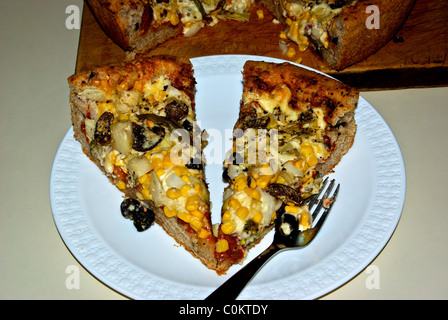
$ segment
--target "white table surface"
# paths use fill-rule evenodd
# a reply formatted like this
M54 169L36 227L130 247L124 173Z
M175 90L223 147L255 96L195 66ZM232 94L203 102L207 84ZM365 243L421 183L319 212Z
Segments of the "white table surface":
M127 299L95 278L77 262L61 240L52 217L49 198L49 179L53 160L61 140L71 125L68 101L68 89L66 78L74 72L80 30L70 30L65 27L67 5L76 5L82 10L82 0L0 1L0 164L1 175L0 192L0 299ZM367 92L361 93L379 112L389 125L398 140L405 161L407 178L407 193L402 217L394 234L383 250L371 264L380 272L380 287L372 289L367 285L369 274L364 270L350 281L320 299L448 299L448 216L447 212L448 176L447 162L448 158L448 87ZM78 267L80 271L80 289L68 289L66 268L72 266Z

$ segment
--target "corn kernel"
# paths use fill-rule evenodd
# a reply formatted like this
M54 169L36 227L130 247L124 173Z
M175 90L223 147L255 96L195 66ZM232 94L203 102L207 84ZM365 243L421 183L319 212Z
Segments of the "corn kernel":
M235 184L235 190L240 191L244 190L247 186L247 179L244 174L240 174L236 179Z
M170 13L169 16L170 23L174 26L178 25L180 21L178 15L174 13Z
M152 160L152 164L155 171L156 170L161 169L162 165L162 159L160 158L155 158Z
M261 213L257 211L254 215L252 219L255 223L260 223L262 221L263 217L262 213Z
M189 212L195 217L199 219L202 219L204 215L200 210L196 210Z
M296 51L293 47L289 47L286 54L287 57L290 58L294 57L296 55Z
M159 178L165 174L165 170L161 169L157 169L155 172L156 174Z
M286 182L286 181L283 176L282 177L281 175L277 177L276 182L277 183L281 184L285 184Z
M191 186L187 184L186 184L182 186L180 190L182 195L182 196L186 197L191 188Z
M299 64L302 63L303 59L304 58L300 57L296 59L295 63Z
M289 213L297 214L299 212L300 208L301 207L287 205L286 207L285 205L285 211Z
M216 252L221 253L227 251L229 249L229 245L227 240L223 239L222 239L218 241L217 240L215 247L216 245Z
M231 198L229 202L229 206L234 209L237 210L240 206L241 208L241 205L238 199L234 198Z
M263 19L264 18L264 14L263 10L260 9L256 11L256 13L259 19Z
M287 36L285 31L281 31L280 36L281 39L287 39Z
M201 239L203 239L207 237L209 233L206 229L202 228L198 234L198 237Z
M305 161L301 159L298 160L294 163L295 167L299 169L300 170L305 171L307 169L307 165L306 161Z
M188 175L184 175L181 177L184 182L189 183L190 181L190 179Z
M196 218L192 218L190 222L190 226L197 232L201 229L203 225L201 221L200 220Z
M152 200L152 196L149 189L145 188L143 189L142 190L142 195L145 200Z
M193 217L192 215L186 212L182 212L178 213L178 218L188 223L190 223Z
M195 183L194 189L198 194L202 194L202 188L200 184L198 182L196 185Z
M257 200L260 200L261 198L261 196L259 192L255 189L248 187L244 189L245 193L251 197Z
M171 209L166 206L164 206L163 211L164 209L164 214L168 217L173 217L177 215L177 213L176 209Z
M122 190L126 188L126 183L124 181L120 180L116 183L116 185L117 187Z
M186 167L182 166L177 166L173 167L173 171L177 174L175 175L182 176L188 174L188 169Z
M302 213L300 219L300 224L305 227L308 227L309 219L309 214L307 213Z
M232 221L228 221L223 224L222 223L221 229L224 234L228 234L232 233L235 229L236 228L234 223Z
M232 217L232 213L228 210L226 210L223 215L222 217L222 221L224 222L230 220Z
M167 153L162 160L162 165L168 168L172 166L173 164L173 162L171 160L171 154L172 153L168 152Z
M241 220L245 220L247 217L249 213L249 210L245 207L241 207L236 210L236 214Z
M300 151L305 158L309 166L315 166L318 162L318 160L315 155L312 146L308 143L306 143L301 146Z
M190 196L187 198L185 206L186 210L191 211L197 210L199 207L200 202L200 198L196 195L192 196Z
M256 180L257 184L257 186L263 189L264 188L268 185L271 179L271 176L267 176L263 175L264 176L261 176Z
M146 174L142 175L142 176L138 178L138 182L143 185L144 184L147 182L149 182L149 178L150 178L149 174Z
M182 194L181 190L180 190L176 188L169 188L166 193L167 197L173 200L179 198Z

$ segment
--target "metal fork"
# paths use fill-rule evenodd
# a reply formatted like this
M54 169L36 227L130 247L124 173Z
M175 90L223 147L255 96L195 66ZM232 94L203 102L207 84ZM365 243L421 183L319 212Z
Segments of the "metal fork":
M326 178L319 193L310 198L309 203L310 213L316 202L318 203L312 214L312 221L315 222L313 227L304 231L298 231L298 222L294 218L296 226L291 219L292 215L283 214L276 218L274 239L271 245L264 251L229 279L205 299L209 301L227 299L236 299L240 293L249 282L255 275L268 261L271 257L284 250L302 248L308 245L315 237L325 221L332 208L338 194L340 185L338 184L332 196L330 194L335 185L335 180L332 179L325 192L318 202L317 200L325 189L328 182L328 178ZM281 227L285 223L290 224L289 228ZM324 209L318 220L316 220L323 207ZM285 230L291 230L286 235Z

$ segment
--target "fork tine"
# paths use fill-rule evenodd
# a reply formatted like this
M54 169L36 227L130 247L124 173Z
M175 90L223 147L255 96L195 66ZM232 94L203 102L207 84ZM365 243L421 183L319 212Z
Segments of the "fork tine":
M326 207L319 220L316 224L314 228L318 229L319 228L321 227L331 210L336 200L340 188L340 184L338 184L331 198L331 202L328 207ZM326 192L324 196L319 203L320 205L319 212L323 205L323 199L328 198L330 192ZM333 188L334 184L334 179L328 189ZM315 214L314 212L313 215Z
M312 196L310 201L309 202L309 211L311 211L311 210L316 203L316 200L319 199L319 198L321 194L325 188L329 178L327 177L326 177L322 184L322 185L318 193Z
M323 201L324 199L329 197L329 195L333 188L335 183L335 179L331 180L330 184L326 190L324 194L318 203L312 215L313 220L316 219L316 218L320 211L323 206ZM325 185L323 185L319 193L319 197L325 188Z

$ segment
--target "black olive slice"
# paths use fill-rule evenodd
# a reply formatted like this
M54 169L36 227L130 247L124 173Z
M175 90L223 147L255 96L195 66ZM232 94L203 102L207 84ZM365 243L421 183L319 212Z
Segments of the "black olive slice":
M96 123L94 135L94 139L98 144L102 145L106 145L110 143L111 141L111 126L114 119L114 115L112 113L108 112L104 112L99 118Z
M171 119L177 121L179 121L185 118L188 114L189 109L187 104L179 100L173 100L166 105L165 110L166 116Z
M150 150L157 146L163 139L165 135L165 130L163 127L156 125L150 129L147 125L140 125L133 122L132 125L133 135L134 137L132 147L135 151L145 152Z

